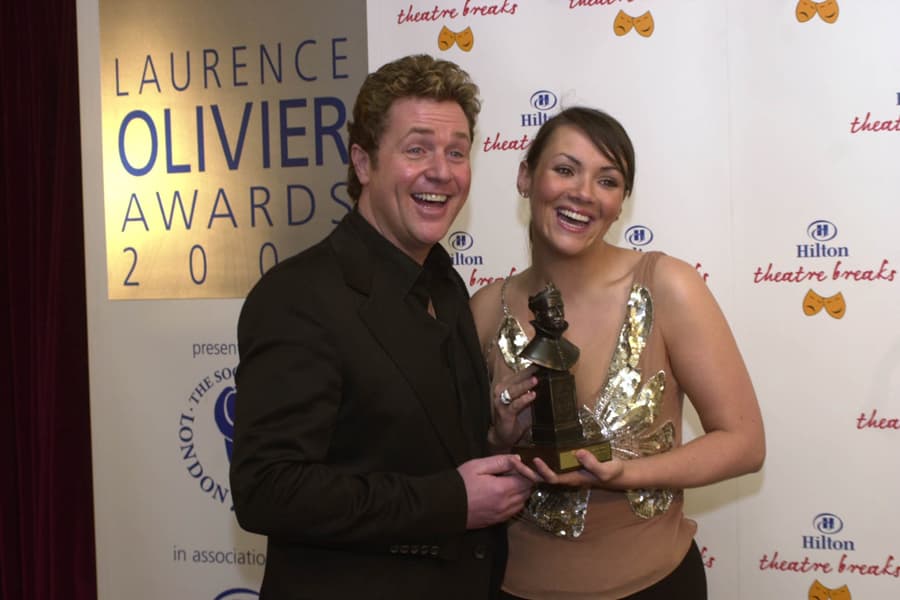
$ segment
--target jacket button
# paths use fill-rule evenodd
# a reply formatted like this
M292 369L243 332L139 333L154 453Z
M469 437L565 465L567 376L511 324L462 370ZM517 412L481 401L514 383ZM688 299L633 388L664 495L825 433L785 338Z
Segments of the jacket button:
M487 548L483 545L477 545L474 549L473 553L475 558L480 560L485 558L487 554Z

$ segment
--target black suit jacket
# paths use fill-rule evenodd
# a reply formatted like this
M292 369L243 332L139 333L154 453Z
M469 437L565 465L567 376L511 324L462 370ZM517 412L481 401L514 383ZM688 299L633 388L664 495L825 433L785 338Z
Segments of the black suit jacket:
M455 467L484 452L490 417L488 382L462 280L450 266L443 285L450 285L457 301L437 308L439 314L455 314L478 381L479 397L466 398L464 407L445 383L437 322L410 301L393 267L359 232L375 232L356 212L350 213L324 241L271 269L247 296L238 325L240 363L237 372L236 422L231 477L236 516L242 528L268 536L267 560L261 594L263 599L338 598L489 598L498 586L507 551L503 527L466 531L467 502L464 484Z

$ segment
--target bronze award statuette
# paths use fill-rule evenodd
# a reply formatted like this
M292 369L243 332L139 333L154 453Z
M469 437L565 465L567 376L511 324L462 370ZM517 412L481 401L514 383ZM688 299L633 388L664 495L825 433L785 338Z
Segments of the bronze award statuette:
M519 454L527 463L539 456L554 472L561 473L582 468L573 451L580 449L588 450L600 461L611 460L610 442L603 440L586 441L578 414L574 377L568 370L578 361L580 349L562 336L569 324L564 320L564 306L561 294L553 283L548 283L544 289L529 298L528 305L535 318L531 323L535 330L535 337L517 354L522 358L526 359L539 366L536 375L538 382L534 389L536 396L531 406L532 416L531 442L514 447L513 451Z

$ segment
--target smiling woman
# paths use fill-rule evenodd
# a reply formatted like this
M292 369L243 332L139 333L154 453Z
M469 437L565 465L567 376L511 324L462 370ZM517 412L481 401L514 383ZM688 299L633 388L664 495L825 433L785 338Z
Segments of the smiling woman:
M765 452L762 422L753 387L725 318L695 267L659 252L641 252L615 246L604 239L634 186L635 156L628 134L615 118L596 110L576 106L562 111L542 125L518 170L517 187L530 204L532 259L529 269L479 290L472 298L472 310L493 383L493 427L488 437L498 453L518 444L541 446L534 404L542 371L522 356L539 332L529 299L551 281L565 299L568 338L582 353L571 370L585 446L608 443L613 459L601 462L585 448L573 452L581 469L558 474L538 457L532 462L548 485L537 487L521 517L508 527L510 555L504 582L507 597L536 599L575 598L681 599L700 600L707 598L703 558L693 539L697 524L683 515L683 491L760 469ZM689 396L706 433L682 445L682 411L685 398Z

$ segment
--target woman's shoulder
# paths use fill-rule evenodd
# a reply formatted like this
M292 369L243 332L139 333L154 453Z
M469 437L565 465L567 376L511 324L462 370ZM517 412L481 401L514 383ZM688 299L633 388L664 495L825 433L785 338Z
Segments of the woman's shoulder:
M641 270L652 253L646 253L641 251L608 244L608 250L602 261L604 262L608 281L624 281L633 278L636 271Z
M502 287L506 280L496 280L483 286L474 292L470 300L470 304L473 312L480 311L485 311L494 308L500 308Z
M705 296L711 294L702 276L696 267L681 259L658 251L652 259L654 263L651 276L653 288L656 296L667 304L681 305L692 302L700 295Z

